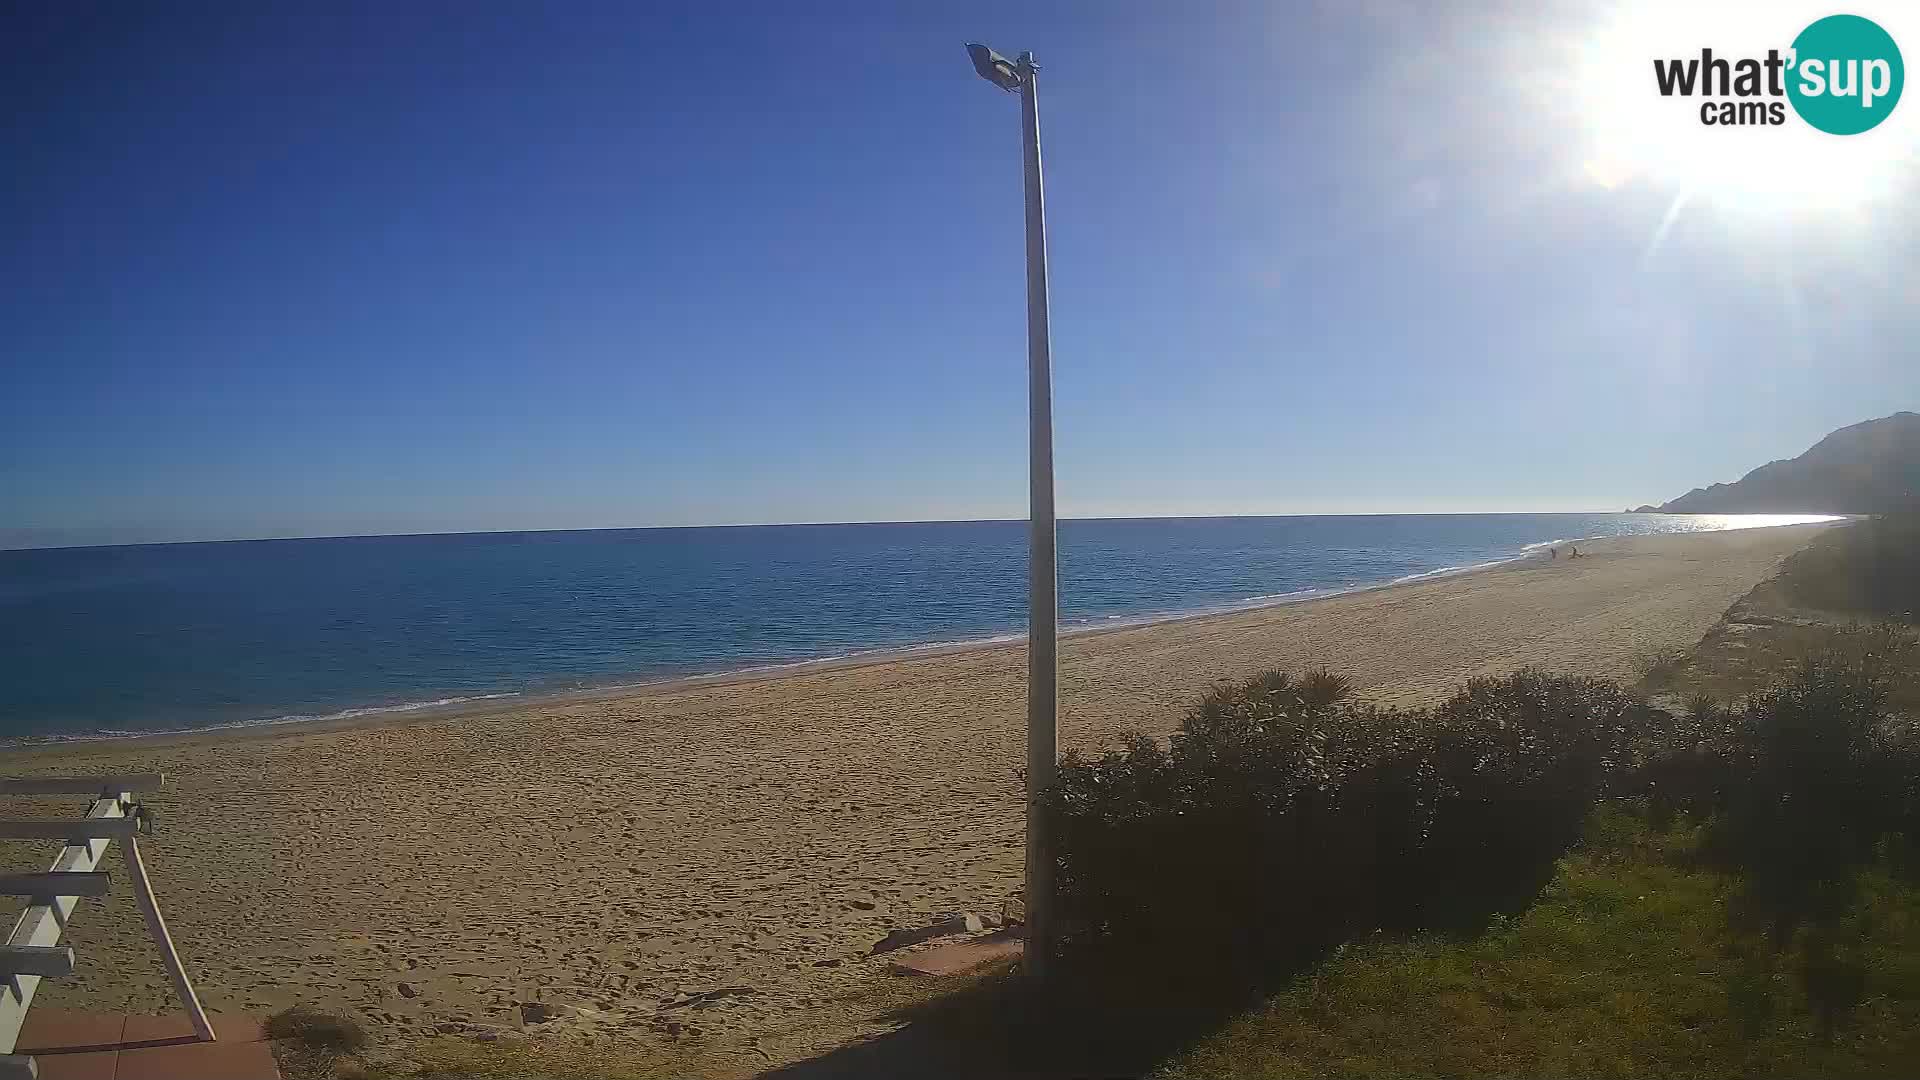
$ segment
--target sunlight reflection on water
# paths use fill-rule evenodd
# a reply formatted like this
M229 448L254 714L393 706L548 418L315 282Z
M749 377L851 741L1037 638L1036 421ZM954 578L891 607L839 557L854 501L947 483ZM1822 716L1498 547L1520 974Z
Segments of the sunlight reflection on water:
M1844 515L1799 514L1686 514L1669 516L1686 520L1687 527L1676 531L1717 531L1814 523L1843 520Z

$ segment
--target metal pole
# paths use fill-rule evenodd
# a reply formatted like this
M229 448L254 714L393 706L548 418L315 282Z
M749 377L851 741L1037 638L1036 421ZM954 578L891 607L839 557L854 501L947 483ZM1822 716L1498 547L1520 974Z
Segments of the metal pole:
M1025 964L1029 976L1043 976L1050 965L1053 937L1054 861L1041 798L1055 778L1057 689L1056 682L1057 610L1051 375L1047 261L1036 77L1032 53L1022 53L1017 63L1021 78L1027 257L1030 436L1030 572Z

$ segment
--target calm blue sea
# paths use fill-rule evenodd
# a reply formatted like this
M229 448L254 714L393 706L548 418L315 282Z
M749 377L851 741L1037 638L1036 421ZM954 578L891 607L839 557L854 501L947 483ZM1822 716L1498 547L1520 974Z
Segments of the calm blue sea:
M0 738L79 736L238 725L433 705L497 695L533 695L917 645L1017 634L1025 627L1025 523L965 522L591 531L288 540L0 552ZM1572 538L1729 528L1764 521L1708 515L1483 515L1077 520L1060 524L1062 620L1084 626L1290 599L1515 557L1531 545Z

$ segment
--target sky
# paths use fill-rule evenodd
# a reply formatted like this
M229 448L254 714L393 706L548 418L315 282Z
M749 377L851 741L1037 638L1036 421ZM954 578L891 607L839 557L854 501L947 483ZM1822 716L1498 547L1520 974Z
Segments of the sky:
M1696 49L1765 25L1782 46L1827 5L1778 0L1762 18L1682 3L1329 3L532 4L11 5L0 18L0 546L281 536L806 521L1013 518L1026 516L1025 284L1018 101L976 78L961 46L972 39L1039 57L1051 268L1059 507L1068 516L1613 510L1668 498L1803 450L1832 428L1920 405L1920 92L1865 136L1760 129L1714 133L1652 90L1649 42ZM1920 59L1920 18L1871 2L1849 9L1878 19Z

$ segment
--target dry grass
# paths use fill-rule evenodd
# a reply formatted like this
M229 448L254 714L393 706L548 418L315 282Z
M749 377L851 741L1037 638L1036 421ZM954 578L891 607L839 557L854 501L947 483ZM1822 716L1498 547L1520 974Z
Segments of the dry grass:
M1691 658L1688 650L1666 650L1646 653L1636 658L1633 667L1641 686L1652 691L1668 688L1686 670Z
M1836 625L1810 622L1760 621L1748 613L1741 622L1731 619L1712 630L1685 660L1644 679L1643 688L1666 699L1668 704L1702 694L1724 704L1735 704L1767 685L1776 675L1807 659L1825 656L1856 659L1866 653L1913 656L1919 637L1912 628L1897 623ZM1892 708L1903 713L1920 712L1920 669L1908 662L1891 683Z
M304 1005L296 1005L272 1015L264 1024L284 1074L292 1080L324 1080L338 1075L339 1066L369 1046L370 1039L364 1028L353 1017Z
M275 1051L287 1080L727 1080L752 1075L753 1069L740 1063L713 1059L696 1048L670 1053L602 1040L594 1043L573 1039L511 1037L487 1044L457 1037L412 1040L358 1054L328 1054L297 1043L276 1042Z
M1737 703L1801 661L1820 656L1855 658L1869 652L1914 656L1916 633L1910 617L1889 616L1886 605L1870 601L1887 590L1898 592L1920 573L1920 550L1907 545L1907 538L1920 536L1909 520L1868 520L1828 531L1785 561L1779 573L1750 591L1691 650L1644 655L1636 666L1643 689L1675 703L1700 694L1724 703ZM1894 710L1920 715L1920 664L1908 662L1891 690Z

